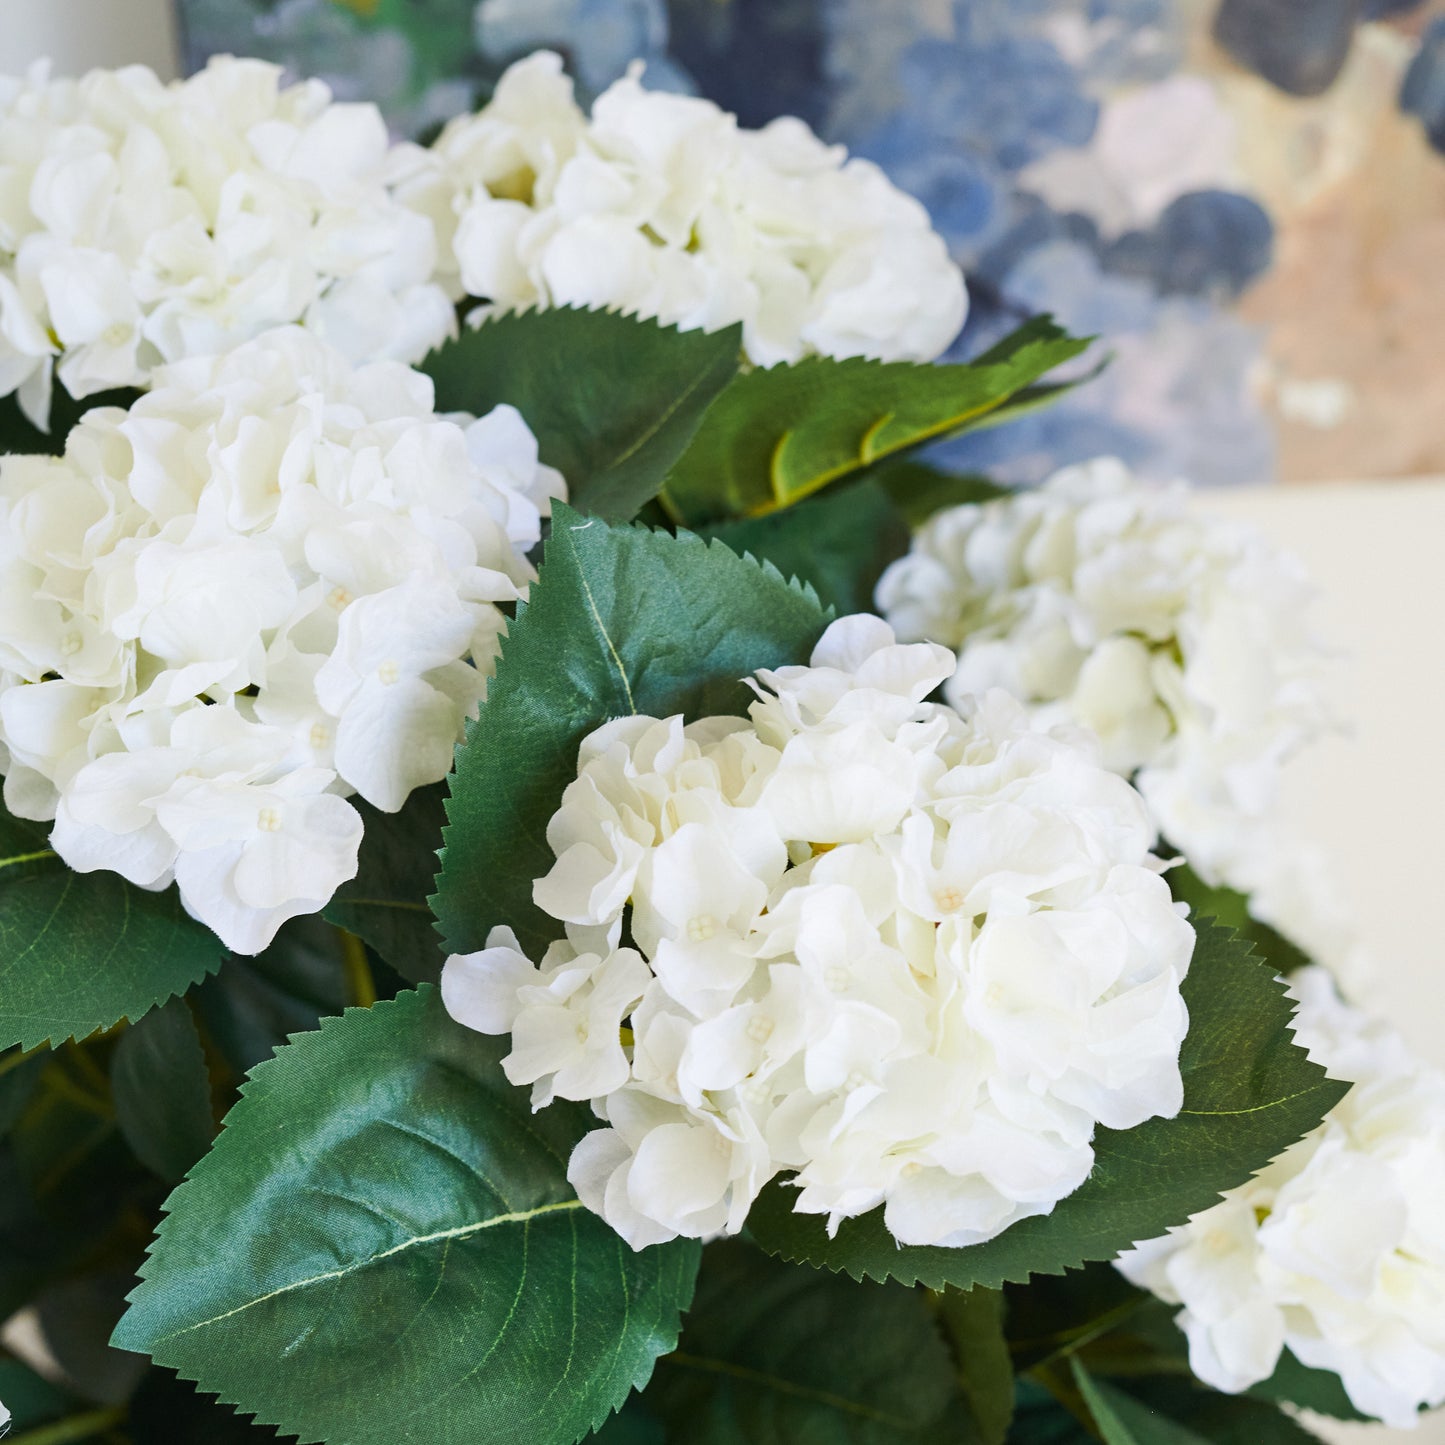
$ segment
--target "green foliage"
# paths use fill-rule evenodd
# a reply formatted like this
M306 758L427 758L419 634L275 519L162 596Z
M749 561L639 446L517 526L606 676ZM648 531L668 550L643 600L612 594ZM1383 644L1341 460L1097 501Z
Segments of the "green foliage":
M1234 930L1280 973L1289 974L1312 961L1300 948L1268 925L1254 918L1249 911L1249 899L1239 892L1223 887L1211 888L1186 863L1172 868L1166 875L1175 899L1188 904L1190 917L1196 924L1203 919L1211 919ZM1161 850L1167 857L1171 851L1165 844Z
M629 520L658 493L671 467L691 442L710 404L739 370L742 340L740 324L716 332L686 331L615 312L560 308L504 313L432 353L421 366L435 381L438 410L484 414L503 402L518 408L539 440L541 460L563 472L573 507L585 513L617 521Z
M210 1147L215 1134L206 1061L196 1027L184 1001L175 998L127 1030L119 1040L111 1062L111 1086L119 1128L138 1158L165 1181L176 1183Z
M585 1106L560 1104L533 1116L526 1093L507 1084L498 1064L506 1045L467 1032L448 1018L434 989L327 1020L255 1071L215 1147L174 1194L115 1344L146 1353L264 1422L333 1445L426 1441L428 1445L571 1445L648 1380L656 1356L672 1347L695 1278L699 1248L686 1241L637 1253L579 1204L565 1178L566 1159L592 1118Z
M1094 1169L1085 1184L1046 1215L1025 1219L986 1244L964 1249L896 1246L878 1211L843 1223L831 1241L818 1218L794 1214L786 1185L770 1185L750 1213L749 1226L760 1243L774 1253L864 1278L920 1281L932 1287L991 1287L1112 1257L1135 1241L1155 1237L1213 1203L1222 1191L1236 1187L1316 1125L1349 1087L1330 1078L1292 1042L1290 1005L1271 968L1224 928L1202 931L1184 991L1192 1023L1180 1057L1186 1098L1177 1119L1153 1119L1129 1131L1097 1130Z
M18 1049L11 1049L0 1056L0 1140L8 1133L27 1108L46 1061L43 1054L26 1054Z
M646 1402L668 1427L668 1439L701 1445L895 1445L899 1442L968 1441L958 1426L951 1359L923 1294L896 1286L852 1284L820 1272L787 1266L738 1241L724 1241L707 1248L696 1297L677 1351L661 1360Z
M49 848L43 831L0 810L0 1049L17 1044L26 1049L88 1035L125 1018L136 1020L158 1003L183 991L219 966L225 949L213 935L185 914L174 889L158 894L136 888L112 873L79 874L66 868Z
M433 888L445 814L445 790L441 784L414 792L399 813L386 815L360 799L353 800L363 818L364 834L357 877L341 887L324 910L326 919L362 939L404 978L413 983L437 981L443 960L428 897Z
M1001 1292L978 1288L970 1291L947 1290L936 1298L939 1318L953 1345L959 1383L965 1410L980 1445L1004 1445L1015 1410L1015 1375L1004 1328L1005 1302Z
M1186 1379L1140 1380L1125 1387L1093 1377L1076 1357L1071 1362L1074 1380L1106 1445L1313 1445L1317 1438L1272 1405L1246 1397L1224 1395L1203 1388Z
M1081 354L1089 342L1070 337L1047 318L1036 318L971 363L935 366L811 357L795 364L757 369L738 377L711 407L692 442L669 475L662 499L674 520L687 526L762 515L791 506L825 487L928 442L969 430L1014 401L1020 407L1047 399L1025 391L1046 372Z
M887 565L907 552L911 535L905 519L883 489L866 480L769 516L731 522L704 529L704 536L721 541L732 550L772 563L783 575L812 584L821 601L841 616L872 609L875 585Z
M118 389L95 394L78 401L71 397L62 384L56 384L52 396L49 431L41 431L33 425L21 410L14 394L0 398L0 454L16 453L62 455L69 432L84 413L102 407L128 408L142 393L131 389Z
M1010 491L980 476L950 474L914 460L905 459L876 469L871 475L874 483L886 492L911 527L917 529L938 511L967 503L981 503L1010 495Z
M1305 1366L1287 1349L1282 1352L1279 1363L1270 1379L1253 1387L1248 1394L1262 1400L1305 1408L1324 1416L1347 1421L1364 1421L1371 1418L1355 1409L1338 1375L1333 1372Z
M553 860L545 829L575 771L578 746L585 735L609 719L631 714L704 716L743 713L751 695L739 680L755 669L805 660L827 619L812 592L787 583L776 570L739 557L720 543L637 528L616 528L559 507L539 579L509 630L497 673L453 773L438 893L432 903L451 953L479 950L493 925L509 924L524 947L543 950L561 928L532 904L532 882L548 873Z

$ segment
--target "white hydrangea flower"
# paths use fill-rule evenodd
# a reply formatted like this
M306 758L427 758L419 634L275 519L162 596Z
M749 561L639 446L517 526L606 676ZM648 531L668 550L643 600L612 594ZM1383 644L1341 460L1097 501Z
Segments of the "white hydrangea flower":
M1233 1394L1273 1375L1284 1347L1307 1365L1338 1373L1356 1409L1400 1429L1415 1425L1419 1409L1445 1404L1445 1176L1445 1075L1412 1059L1403 1039L1341 1001L1326 970L1314 966L1292 976L1290 990L1298 1002L1297 1037L1314 1059L1354 1086L1321 1126L1245 1185L1184 1225L1121 1256L1116 1265L1130 1280L1183 1309L1175 1318L1188 1338L1191 1368L1207 1384Z
M480 298L479 314L540 304L615 308L691 328L713 329L742 321L746 356L761 366L814 354L931 361L946 349L963 325L967 301L963 279L921 205L894 187L877 167L824 144L799 120L784 117L754 132L707 100L644 89L640 64L598 98L589 117L578 106L558 55L540 51L510 67L486 108L450 122L400 193L435 223L443 250L439 274L456 295Z
M348 795L394 812L414 788L444 778L467 717L476 711L506 623L500 607L523 596L533 573L526 558L562 478L538 461L537 443L517 413L507 406L468 426L433 415L431 381L396 361L355 368L312 333L290 326L218 355L164 367L130 410L93 409L69 435L63 458L12 456L0 461L0 750L7 806L18 816L55 822L52 846L76 870L112 869L146 889L178 882L185 906L238 952L259 952L289 916L319 910L355 871L363 824Z
M1089 1175L1096 1124L1123 1130L1181 1107L1179 1059L1188 1016L1180 991L1194 940L1150 853L1154 833L1140 795L1099 764L1092 739L1078 730L1042 731L1002 692L955 710L924 701L954 670L952 654L937 645L900 645L880 619L858 615L833 624L806 665L758 673L750 719L619 718L589 735L547 836L557 861L533 895L565 935L534 965L504 928L479 953L448 959L441 988L451 1014L472 1029L513 1038L504 1069L542 1107L556 1097L588 1100L606 1125L579 1143L568 1173L581 1198L638 1248L675 1237L738 1231L766 1181L791 1174L799 1210L839 1221L883 1206L888 1229L904 1244L972 1245L1055 1205Z
M1120 462L1106 459L1062 470L1036 491L940 511L920 529L909 555L890 566L878 585L877 605L903 638L934 640L957 650L960 666L944 688L951 699L999 685L1027 702L1043 726L1068 719L1097 733L1107 766L1136 780L1169 843L1181 849L1206 881L1250 893L1269 888L1281 914L1305 880L1281 877L1270 817L1281 763L1327 725L1319 679L1325 654L1308 629L1306 613L1312 594L1299 563L1243 529L1188 513L1184 488L1154 488L1134 480Z
M254 60L217 57L200 73L167 86L144 66L92 71L80 80L52 79L42 64L23 78L0 79L0 396L17 392L24 411L38 426L46 426L54 375L76 399L113 387L145 387L157 365L229 348L281 323L303 322L357 361L391 358L414 362L456 330L453 304L433 278L438 246L431 222L393 196L394 180L415 168L407 147L392 148L381 113L372 105L335 103L319 80L283 88L281 68Z

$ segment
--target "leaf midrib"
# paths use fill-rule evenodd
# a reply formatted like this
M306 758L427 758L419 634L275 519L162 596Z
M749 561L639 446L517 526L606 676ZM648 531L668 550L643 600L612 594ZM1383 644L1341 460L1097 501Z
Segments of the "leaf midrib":
M180 1330L156 1337L156 1345L223 1322L271 1300L319 1284L343 1278L415 1248L466 1238L495 1227L512 1224L529 1224L532 1220L545 1215L583 1209L581 1200L572 1199L496 1216L466 1225L412 1237L388 1249L335 1270L289 1283L216 1316L191 1324Z

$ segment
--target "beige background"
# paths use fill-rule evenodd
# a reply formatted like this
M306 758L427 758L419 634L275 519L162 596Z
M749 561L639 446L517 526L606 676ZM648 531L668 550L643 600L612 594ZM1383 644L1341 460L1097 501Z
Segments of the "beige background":
M167 79L177 73L178 40L172 0L45 0L41 5L29 0L5 0L0 5L0 73L11 74L22 71L37 58L51 57L57 74L77 74L99 65L114 66L130 63L146 63Z
M1422 1056L1445 1068L1445 932L1436 925L1436 908L1445 894L1445 493L1444 480L1198 493L1200 508L1249 520L1303 558L1321 590L1319 614L1324 631L1347 651L1336 671L1336 712L1352 722L1351 735L1328 739L1294 761L1287 777L1285 807L1297 829L1327 848L1358 921L1372 971L1358 1001L1388 1017ZM1325 1426L1330 1438L1351 1442L1396 1440L1445 1445L1444 1411L1410 1433L1363 1426Z

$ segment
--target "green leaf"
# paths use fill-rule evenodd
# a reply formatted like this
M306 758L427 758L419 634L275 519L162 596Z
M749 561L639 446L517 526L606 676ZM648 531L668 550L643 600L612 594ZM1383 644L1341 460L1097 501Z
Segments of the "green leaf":
M1094 1261L1056 1276L1039 1275L1024 1283L1005 1287L1008 1342L1015 1367L1022 1371L1078 1348L1100 1337L1115 1340L1122 1329L1131 1329L1141 1309L1153 1301L1153 1297L1133 1286L1110 1262ZM1170 1344L1184 1340L1172 1323L1172 1313L1166 1311L1163 1323ZM1150 1345L1140 1344L1136 1353L1147 1353Z
M1074 1381L1100 1432L1104 1445L1200 1445L1200 1437L1165 1417L1158 1416L1121 1391L1093 1379L1075 1356L1071 1361Z
M1003 1445L1013 1417L1015 1400L1015 1376L1004 1328L1004 1296L999 1292L979 1288L969 1291L949 1290L938 1296L939 1317L954 1346L959 1383L965 1407L980 1445Z
M1127 1388L1091 1377L1077 1359L1072 1362L1075 1377L1107 1445L1317 1445L1317 1438L1273 1405L1244 1396L1224 1395L1202 1387L1191 1379L1143 1379L1130 1382Z
M1042 1385L1025 1376L1018 1376L1015 1415L1009 1441L1029 1445L1092 1445L1094 1438Z
M669 476L661 498L675 521L688 526L765 514L793 505L824 487L920 445L973 428L1048 371L1080 354L1090 343L1069 337L1048 318L1036 318L983 356L969 363L937 366L811 357L798 363L754 370L737 378L711 407L692 442Z
M111 1064L111 1084L119 1128L137 1157L164 1180L176 1183L208 1151L215 1136L206 1061L193 1018L183 999L173 999L127 1030L119 1040Z
M218 975L208 979L191 995L201 1026L239 1082L242 1076L281 1046L291 1034L315 1029L321 1017L342 1013L348 1004L347 974L343 962L343 939L336 927L318 915L303 915L284 924L270 946L260 956L230 958Z
M697 1445L888 1445L967 1438L947 1429L955 1402L952 1362L923 1295L897 1286L855 1285L821 1273L783 1264L734 1239L709 1246L679 1349L663 1359L645 1401L668 1428L668 1438Z
M565 1178L566 1158L593 1118L585 1105L555 1105L533 1116L526 1092L508 1085L498 1063L506 1044L475 1035L449 1020L435 989L427 988L324 1022L255 1070L214 1148L172 1195L130 1309L113 1338L118 1347L144 1352L264 1422L329 1445L477 1445L571 1445L649 1379L656 1356L673 1346L700 1252L690 1240L635 1253L603 1222L582 1208Z
M866 481L768 516L742 520L704 529L704 536L724 542L733 551L770 562L784 575L812 584L822 602L840 615L873 610L874 588L885 567L908 551L911 533L902 515L881 487Z
M41 1072L45 1066L45 1054L26 1054L17 1048L0 1055L0 1140L6 1135L25 1111L33 1095Z
M794 1214L788 1187L770 1184L749 1215L749 1226L762 1246L782 1256L863 1277L969 1288L1024 1281L1030 1274L1056 1274L1090 1260L1109 1260L1136 1241L1152 1238L1214 1203L1222 1192L1240 1185L1318 1123L1349 1087L1330 1078L1292 1042L1290 1004L1272 969L1224 928L1202 930L1183 990L1192 1021L1181 1054L1185 1104L1176 1119L1154 1119L1128 1131L1096 1130L1094 1170L1083 1185L1046 1215L1024 1220L985 1244L963 1249L897 1246L883 1225L881 1209L843 1224L830 1241L819 1218Z
M394 969L411 983L436 982L444 959L428 897L434 885L445 814L445 789L439 785L415 791L398 814L384 814L358 798L352 801L363 816L364 834L357 877L341 887L323 911L328 920L362 939Z
M919 528L938 511L968 503L982 503L1010 495L1010 491L981 476L949 474L919 461L905 459L876 469L872 476L872 481L888 495L912 528Z
M787 583L776 570L690 535L609 526L559 506L538 581L508 631L498 669L452 775L441 875L433 905L449 951L462 954L482 948L491 926L509 924L524 947L542 951L562 928L532 904L532 885L554 862L545 829L575 771L579 743L608 719L635 713L662 717L743 714L751 695L740 680L755 669L805 660L828 619L811 591Z
M421 366L436 382L437 410L484 414L503 402L517 407L538 439L542 461L564 473L572 506L585 513L625 522L658 493L671 467L689 445L710 404L737 373L743 337L740 324L715 332L685 331L617 313L563 308L504 313L432 353Z
M132 389L117 389L91 395L79 401L73 399L63 385L57 384L53 390L48 433L36 428L23 413L14 394L0 398L0 454L16 453L62 455L69 432L84 413L102 407L128 408L142 393Z
M0 810L0 1049L17 1044L26 1049L87 1036L124 1018L137 1020L153 1006L183 991L219 966L225 950L217 938L185 914L175 890L152 894L110 873L79 874L66 868L49 848L44 832Z
M1224 887L1211 888L1186 863L1172 868L1166 876L1175 899L1188 905L1191 920L1211 919L1234 930L1280 973L1288 974L1313 962L1302 950L1269 925L1254 918L1249 911L1249 900L1245 895ZM1166 843L1161 849L1166 857L1171 851Z
M1306 1366L1287 1349L1282 1352L1279 1363L1271 1378L1252 1387L1248 1393L1253 1397L1278 1404L1283 1403L1310 1410L1317 1414L1344 1421L1367 1421L1373 1418L1358 1411L1352 1403L1339 1376L1334 1372Z

